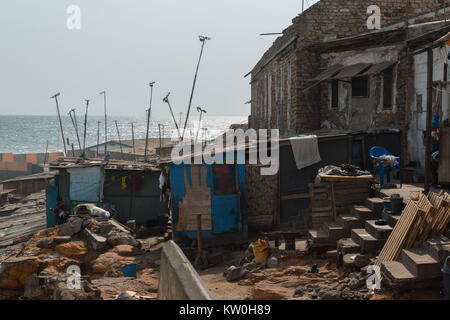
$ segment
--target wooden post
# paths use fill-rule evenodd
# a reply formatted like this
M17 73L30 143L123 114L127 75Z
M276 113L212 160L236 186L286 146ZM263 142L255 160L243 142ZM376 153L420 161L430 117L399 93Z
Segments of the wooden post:
M434 49L430 48L426 51L428 52L427 77L427 100L426 133L426 142L425 165L425 194L428 194L431 188L431 166L432 144L431 129L433 98L433 50Z
M194 263L194 267L199 267L203 266L204 267L208 265L208 263L206 255L203 251L202 248L202 237L201 232L202 234L202 229L201 214L198 213L196 214L197 218L197 239L198 253Z

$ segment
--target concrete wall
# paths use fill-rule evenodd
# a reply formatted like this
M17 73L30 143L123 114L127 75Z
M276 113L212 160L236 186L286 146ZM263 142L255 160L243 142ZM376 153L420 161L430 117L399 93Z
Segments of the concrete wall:
M158 300L212 300L211 296L208 290L202 282L198 274L180 248L173 241L169 241L164 247L161 254L161 259L158 292Z

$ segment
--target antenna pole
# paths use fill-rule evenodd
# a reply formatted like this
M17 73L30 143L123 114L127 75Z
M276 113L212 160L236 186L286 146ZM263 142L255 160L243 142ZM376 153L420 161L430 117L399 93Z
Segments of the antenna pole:
M150 101L149 108L147 112L147 120L146 135L146 139L144 157L144 161L147 162L148 143L149 133L150 119L152 103L153 87L155 83L154 81L153 81L149 83L150 89Z
M183 135L181 137L181 141L183 141L187 125L189 118L190 111L196 83L200 64L204 48L204 46L207 40L212 40L208 37L204 36L199 36L199 39L202 43L201 50L195 74L190 98L187 113L183 131Z
M50 98L54 98L56 102L57 111L60 127L62 139L64 147L64 155L67 156L67 151L66 144L64 136L62 123L60 113L58 101L58 95L59 97L60 93L58 93L53 96Z
M86 158L86 150L85 145L86 147L86 138L87 126L88 108L90 100L85 100L86 102L86 110L84 122L84 131L83 146L83 150L84 158Z
M107 154L107 119L106 102L106 91L102 91L101 93L100 91L100 95L104 94L104 105L105 121L105 157Z

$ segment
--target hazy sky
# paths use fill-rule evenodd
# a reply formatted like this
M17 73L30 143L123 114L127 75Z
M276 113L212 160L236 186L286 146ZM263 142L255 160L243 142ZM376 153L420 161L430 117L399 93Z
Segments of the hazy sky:
M103 112L103 99L98 93L103 90L107 91L109 115L144 115L149 102L149 80L156 80L152 115L156 118L166 118L170 116L167 106L161 101L167 92L171 91L171 102L176 114L186 111L196 65L201 45L197 35L204 34L213 39L206 44L193 103L194 108L198 105L205 106L209 115L249 115L250 105L243 104L250 99L249 78L243 79L275 39L274 35L261 38L260 33L281 32L301 10L301 0L82 0L0 0L0 114L56 115L55 102L48 98L57 92L61 92L60 100L61 112L65 114L72 108L77 108L78 114L84 113L84 99L91 98L90 113L100 116ZM81 30L69 30L66 25L69 15L66 11L69 5L78 5L81 10ZM311 6L316 0L307 0Z

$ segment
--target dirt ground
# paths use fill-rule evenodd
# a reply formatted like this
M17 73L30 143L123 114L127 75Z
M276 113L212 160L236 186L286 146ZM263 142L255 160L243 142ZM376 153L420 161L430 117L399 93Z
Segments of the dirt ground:
M245 279L234 282L228 282L223 275L225 270L232 265L238 266L240 261L245 254L245 250L231 252L231 259L213 268L199 271L199 275L204 283L210 291L213 299L222 300L278 300L282 299L305 300L303 297L294 297L295 292L297 287L310 284L329 284L338 281L344 277L336 270L336 266L324 259L308 256L306 251L302 251L290 252L281 250L277 250L273 255L278 258L278 268L264 268L260 270L255 270ZM315 264L318 265L319 273L309 273L310 267Z
M231 253L223 254L230 259L210 269L197 271L214 299L221 300L314 300L318 298L315 294L300 294L309 291L314 292L313 287L318 293L321 289L340 290L339 286L346 287L349 279L354 275L336 268L336 264L323 257L316 258L311 256L307 251L298 251L292 252L281 250L272 250L272 254L277 257L279 262L277 268L264 268L252 271L250 275L234 282L228 282L223 273L231 266L238 266L242 258L245 254L245 250L235 251ZM397 293L388 290L377 294L366 289L365 281L366 277L362 271L358 279L360 283L359 288L351 291L348 287L341 292L347 291L348 299L358 299L362 297L372 300L443 300L441 290L413 290ZM319 273L310 273L311 265L318 265Z

